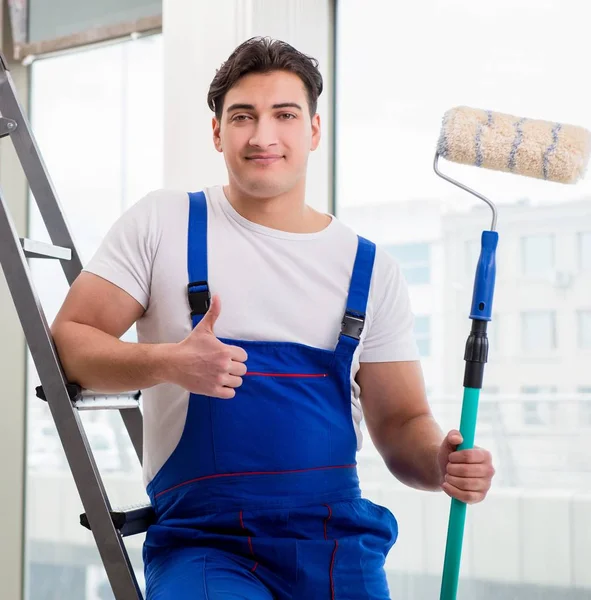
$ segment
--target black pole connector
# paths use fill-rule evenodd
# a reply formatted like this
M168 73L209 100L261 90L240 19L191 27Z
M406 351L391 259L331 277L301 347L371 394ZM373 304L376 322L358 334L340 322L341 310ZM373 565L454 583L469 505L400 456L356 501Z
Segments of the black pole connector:
M472 326L470 334L466 343L464 359L466 363L464 378L464 387L478 389L482 388L484 373L484 367L487 361L489 345L487 335L487 321L473 319Z

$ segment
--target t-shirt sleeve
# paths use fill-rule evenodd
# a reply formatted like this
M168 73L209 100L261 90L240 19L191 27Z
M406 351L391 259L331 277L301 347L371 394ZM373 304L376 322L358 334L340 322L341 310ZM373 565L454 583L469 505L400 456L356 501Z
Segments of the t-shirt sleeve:
M410 361L419 360L419 353L414 331L414 316L411 307L407 283L401 270L394 258L378 247L376 253L370 293L373 304L373 316L369 324L369 329L360 354L360 362L371 362Z
M154 214L155 210L155 192L144 197L124 212L109 230L91 259L83 270L101 277L127 292L146 309L149 303L152 267L156 243L156 238Z

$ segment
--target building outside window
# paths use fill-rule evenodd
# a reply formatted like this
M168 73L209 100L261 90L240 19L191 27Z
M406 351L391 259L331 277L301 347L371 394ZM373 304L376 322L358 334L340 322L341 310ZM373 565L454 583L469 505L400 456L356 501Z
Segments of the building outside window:
M578 235L578 247L579 269L582 271L588 272L591 271L591 231L586 232L580 232Z
M577 312L578 336L578 348L584 350L591 350L591 310L582 310Z
M555 313L551 311L534 311L521 314L522 334L522 348L524 352L529 353L551 352L555 350L557 346L556 321Z
M431 317L427 315L419 315L415 317L415 336L421 357L429 357L431 353Z
M409 244L391 245L385 247L385 250L391 254L399 263L405 277L409 285L421 285L430 283L431 277L430 250L430 245L427 243L413 243Z
M553 235L549 234L541 234L539 235L532 235L523 237L521 246L522 256L522 274L527 277L532 277L536 278L549 276L554 268L555 254L555 240Z

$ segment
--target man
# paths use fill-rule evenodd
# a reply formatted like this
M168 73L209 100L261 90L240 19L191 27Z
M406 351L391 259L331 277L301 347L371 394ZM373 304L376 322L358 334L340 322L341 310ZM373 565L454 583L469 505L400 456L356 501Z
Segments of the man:
M157 191L142 199L118 220L85 270L73 286L51 329L67 376L84 387L103 392L144 389L144 477L158 520L147 532L144 553L148 599L389 599L383 560L397 537L397 521L388 510L361 498L354 458L361 442L361 408L374 443L392 474L405 484L423 490L440 490L467 503L484 499L494 472L489 453L481 449L454 451L462 438L456 430L444 437L433 418L426 399L406 287L396 262L336 219L305 205L307 156L319 146L321 128L316 106L323 84L316 62L283 42L255 38L240 45L218 71L209 90L215 148L225 156L229 184L190 194ZM117 339L137 321L138 344Z

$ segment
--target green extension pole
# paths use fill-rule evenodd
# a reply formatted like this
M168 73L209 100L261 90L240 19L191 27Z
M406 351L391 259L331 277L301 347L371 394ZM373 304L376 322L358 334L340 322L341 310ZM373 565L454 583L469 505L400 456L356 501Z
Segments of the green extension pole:
M481 241L481 251L476 273L470 317L472 321L472 328L466 344L465 355L464 391L460 427L463 442L458 446L458 450L473 449L477 420L479 399L484 373L484 368L488 355L487 324L491 319L496 271L495 257L499 234L495 231L483 231ZM452 497L449 517L440 600L456 600L458 587L467 505Z
M451 600L456 598L458 586L461 557L467 504L452 497L450 510L447 537L441 593L440 600ZM473 448L477 417L480 389L465 388L464 392L460 430L464 442L458 446L458 450Z

